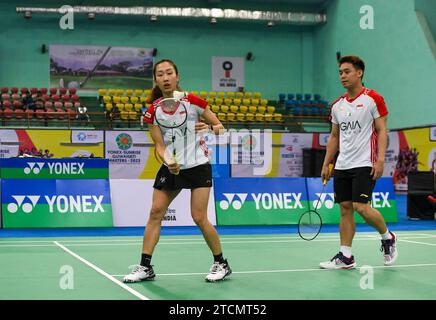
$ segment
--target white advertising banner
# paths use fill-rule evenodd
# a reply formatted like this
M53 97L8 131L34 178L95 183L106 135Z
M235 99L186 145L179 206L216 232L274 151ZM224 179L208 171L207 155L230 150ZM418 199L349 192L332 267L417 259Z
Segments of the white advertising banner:
M147 222L152 203L153 186L154 180L124 179L110 179L110 185L112 206L113 222L115 227L145 226ZM191 216L190 207L191 190L183 189L171 204L162 222L162 226L196 226ZM214 197L214 193L213 188L211 188L208 206L208 219L214 225L216 225L216 219Z
M145 131L106 131L105 158L109 159L109 173L111 179L135 179L140 178L145 168L150 155L151 145L153 145Z
M104 131L92 130L71 130L71 142L74 143L96 143L96 144L105 142L104 141Z
M20 144L18 135L16 130L0 130L0 158L9 158L18 156L19 152L19 148Z
M311 148L313 141L313 133L303 133L301 134L282 134L279 164L279 168L278 177L301 177L303 173L303 148Z
M226 92L231 91L239 91L240 88L244 88L245 84L244 75L244 67L245 59L242 57L228 57L212 56L212 90L217 91L222 91Z

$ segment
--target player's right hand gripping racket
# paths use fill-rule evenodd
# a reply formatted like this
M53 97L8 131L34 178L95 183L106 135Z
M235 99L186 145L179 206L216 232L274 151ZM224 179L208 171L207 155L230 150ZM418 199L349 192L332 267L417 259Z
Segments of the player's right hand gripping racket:
M187 110L183 103L181 103L179 99L175 98L164 98L157 103L155 107L154 117L156 122L161 128L166 129L170 129L171 134L172 152L172 157L174 162L177 163L176 154L176 149L175 144L176 138L175 129L182 127L186 123L187 119ZM174 174L179 174L179 172L175 172ZM163 130L164 132L167 130Z
M299 220L298 225L298 230L299 236L303 239L308 241L312 240L316 238L320 232L322 227L322 220L321 215L317 211L319 204L321 198L325 188L328 179L324 179L322 189L320 195L316 204L312 210L310 209L302 214ZM328 176L330 177L331 173L333 169L333 164L329 164L329 169Z

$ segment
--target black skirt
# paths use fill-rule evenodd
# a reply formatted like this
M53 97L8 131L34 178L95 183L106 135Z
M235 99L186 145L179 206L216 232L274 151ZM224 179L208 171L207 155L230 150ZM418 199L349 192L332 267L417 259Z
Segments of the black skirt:
M212 187L212 170L210 162L205 164L187 169L181 170L178 175L171 174L166 166L162 165L156 176L155 181L153 187L159 190L171 190L188 189L192 189L202 187Z

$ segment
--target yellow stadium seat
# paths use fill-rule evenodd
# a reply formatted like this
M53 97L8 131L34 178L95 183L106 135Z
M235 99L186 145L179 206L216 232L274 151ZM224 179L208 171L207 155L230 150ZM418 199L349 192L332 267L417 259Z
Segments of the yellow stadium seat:
M253 94L253 98L256 99L260 99L261 97L261 93L259 92L254 92Z
M259 113L256 113L255 118L256 116L256 121L261 122L265 121L264 120L264 115Z
M127 96L132 96L133 94L133 90L131 89L126 89L125 92Z
M129 97L125 96L122 96L121 99L121 103L125 103L123 104L129 103Z
M134 95L138 97L142 96L143 92L143 90L137 89L134 91Z
M129 116L129 112L124 110L120 112L120 119L124 120L128 120Z
M252 113L247 113L246 116L246 120L249 121L254 121L254 114Z
M264 120L267 121L272 121L273 119L273 115L268 113L267 112L264 116Z
M133 110L133 105L129 103L126 103L124 106L126 111L130 112L131 111Z
M206 99L206 100L208 103L210 105L214 103L214 99L209 97L209 98Z
M235 97L235 92L227 92L227 97L230 99L234 99Z
M116 104L121 103L121 98L118 96L114 96L113 98L113 102Z
M198 91L191 91L191 95L192 94L196 96L200 96L199 95Z
M234 105L239 106L240 106L242 101L240 100L242 99L234 99L233 102Z
M135 104L134 105L134 109L135 111L139 112L142 107L142 104L137 103Z
M220 110L219 106L215 105L211 105L211 109L213 113L214 112L216 115Z
M240 112L245 114L246 113L248 112L248 107L246 106L240 106L239 109Z
M218 105L222 105L223 103L223 99L221 98L216 98L215 100L215 104Z
M221 105L221 108L220 106L221 111L225 113L229 112L229 106L225 105Z
M107 91L107 95L112 96L116 95L115 94L115 89L110 89Z
M227 112L227 119L230 121L235 121L236 117L237 116L233 113L229 112L228 114Z
M202 99L206 99L207 97L207 92L206 91L202 91L200 92L200 96Z
M131 103L135 104L138 103L139 98L135 96L132 96L130 99Z
M228 106L230 106L232 103L232 99L226 98L224 100L224 104Z
M226 121L226 114L221 112L219 113L218 114L218 119L221 121Z
M250 99L252 98L252 92L245 92L244 95L245 98Z
M138 113L134 110L130 111L129 112L129 119L132 120L137 120L138 118Z
M106 91L108 90L104 89L98 89L98 92L99 96L105 96L106 95Z
M147 97L145 96L141 96L140 98L139 96L140 103L147 103Z
M237 99L242 99L244 96L243 92L237 92L236 91L235 96Z
M122 89L117 89L115 94L118 96L123 96L124 94L124 90Z
M214 91L210 91L209 94L209 98L214 99L215 99L216 95L216 92Z
M225 93L221 91L219 92L217 92L217 97L219 98L224 99Z
M259 105L259 99L252 99L251 102L252 105L257 106Z
M283 122L283 115L279 113L274 113L273 115L274 121L279 122Z
M261 99L260 101L260 105L263 106L267 106L268 102L268 100L266 99Z
M257 113L257 107L255 106L249 106L248 108L249 112L254 114Z
M275 111L275 107L273 106L268 106L267 108L267 112L271 114L273 114Z
M230 112L235 113L235 114L238 113L238 108L239 110L238 106L234 105L231 105L230 108Z
M237 121L243 122L244 120L245 122L245 114L241 113L237 113L236 116Z
M112 101L111 96L103 96L103 99L104 103L110 103Z
M113 104L111 103L106 103L105 107L106 111L111 111L113 108Z
M124 108L124 104L118 103L117 102L116 106L119 112L120 110L120 112L123 111L124 111L125 107Z
M250 104L250 99L243 98L245 99L242 100L242 104L246 106L249 106Z
M151 89L147 89L145 90L144 91L144 96L151 96L152 92L152 90Z
M266 108L267 107L261 106L258 107L258 112L263 114L267 111Z

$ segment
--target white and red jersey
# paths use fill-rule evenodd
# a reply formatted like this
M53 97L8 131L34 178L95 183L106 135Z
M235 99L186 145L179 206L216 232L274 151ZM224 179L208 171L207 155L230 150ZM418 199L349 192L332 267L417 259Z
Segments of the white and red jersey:
M334 169L349 169L359 167L372 167L376 160L377 156L377 134L374 121L380 117L386 116L388 113L383 97L373 90L364 88L355 99L348 99L348 93L342 96L332 104L331 113L331 121L339 126L339 155Z
M203 134L199 134L195 132L195 123L199 122L200 117L209 103L206 101L190 93L188 96L181 99L180 102L187 110L187 119L185 123L179 127L174 129L166 128L159 126L166 146L166 151L171 157L173 154L173 150L176 149L176 160L179 165L181 170L191 168L209 162L209 151L204 138ZM155 119L155 112L164 112L160 107L156 109L156 105L164 98L158 98L148 109L143 118L144 122L151 124L158 125ZM173 136L175 137L173 144Z

